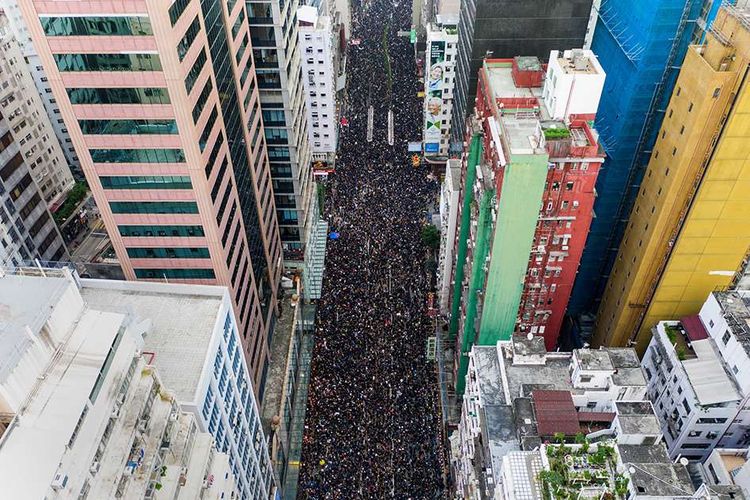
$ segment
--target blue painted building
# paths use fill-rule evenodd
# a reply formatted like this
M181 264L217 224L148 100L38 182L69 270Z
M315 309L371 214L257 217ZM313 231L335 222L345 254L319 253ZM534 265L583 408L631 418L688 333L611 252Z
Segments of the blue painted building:
M597 197L594 208L595 215L587 241L568 308L574 343L580 342L578 317L582 314L595 313L615 258L636 196L688 45L700 41L706 26L712 21L721 0L602 0L591 47L608 75L596 119L596 128L600 133L607 157L597 181Z

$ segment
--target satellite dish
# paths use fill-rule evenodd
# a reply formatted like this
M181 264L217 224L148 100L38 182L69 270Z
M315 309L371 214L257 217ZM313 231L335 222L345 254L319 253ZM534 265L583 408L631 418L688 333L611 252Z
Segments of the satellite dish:
M530 341L533 340L534 336L533 333L529 332L527 335L527 339Z
M686 458L685 457L681 457L679 460L679 463L684 466L686 466L689 464L689 460Z
M635 468L631 466L628 470L630 474L634 474L636 471L636 469Z

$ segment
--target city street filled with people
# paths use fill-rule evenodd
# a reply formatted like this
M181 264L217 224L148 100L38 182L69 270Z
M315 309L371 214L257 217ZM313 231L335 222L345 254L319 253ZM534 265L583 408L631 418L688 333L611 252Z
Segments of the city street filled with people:
M391 0L373 0L362 5L353 2L353 39L361 41L349 47L346 123L341 129L336 171L328 179L324 213L335 239L329 239L322 297L319 303L308 406L306 416L298 499L429 499L445 497L444 471L434 367L426 358L426 341L434 329L425 309L431 280L426 264L429 251L420 238L420 230L427 222L429 206L435 203L439 187L425 166L414 166L407 148L409 141L421 141L422 103L413 45L397 32L410 29L411 5ZM394 146L388 145L388 109L394 112ZM373 141L367 142L368 108L373 106Z

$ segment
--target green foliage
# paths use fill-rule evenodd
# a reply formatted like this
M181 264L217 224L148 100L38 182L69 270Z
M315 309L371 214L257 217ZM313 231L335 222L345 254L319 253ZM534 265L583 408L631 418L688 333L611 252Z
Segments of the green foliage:
M319 210L320 214L323 214L324 210L324 206L327 189L325 184L317 183L317 198Z
M88 191L88 187L85 181L78 181L73 187L68 194L67 197L60 208L53 214L53 218L58 225L67 220L79 204L85 197Z
M621 474L617 474L615 478L615 492L617 496L622 497L626 495L628 490L629 478Z
M438 229L434 226L430 224L427 224L422 227L421 232L421 237L423 244L430 248L434 250L438 249L440 245L440 233Z
M561 444L565 442L565 434L561 432L556 432L553 436L554 441Z
M544 130L544 135L546 140L565 139L570 137L570 131L566 128L549 128Z
M586 440L585 435L581 432L576 433L576 434L574 439L576 444L583 444Z
M685 360L686 356L686 351L684 347L680 346L679 345L676 349L677 356L680 361L681 361Z
M668 326L666 326L665 329L666 334L669 339L670 343L674 345L676 343L677 337L677 333L674 327Z

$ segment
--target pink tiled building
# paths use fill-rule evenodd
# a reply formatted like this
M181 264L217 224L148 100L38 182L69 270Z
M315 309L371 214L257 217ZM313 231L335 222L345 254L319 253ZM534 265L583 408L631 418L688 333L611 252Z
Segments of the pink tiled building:
M23 13L113 245L128 279L228 285L244 340L245 354L258 391L262 394L268 357L268 346L276 311L276 292L281 272L281 246L262 124L245 2L202 0L121 0L75 1L31 0L20 2Z

